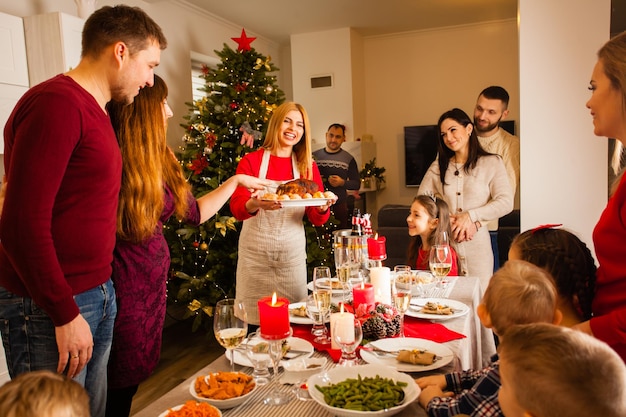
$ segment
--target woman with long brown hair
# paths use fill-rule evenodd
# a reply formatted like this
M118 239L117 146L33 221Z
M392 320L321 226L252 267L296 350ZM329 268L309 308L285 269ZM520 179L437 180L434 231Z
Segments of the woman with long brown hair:
M118 140L123 160L122 183L119 200L116 245L114 255L112 278L116 288L118 309L109 364L107 417L129 416L133 396L136 392L139 384L151 374L159 359L166 304L166 282L170 259L167 243L162 233L163 223L172 215L195 226L209 219L227 201L238 185L251 190L261 190L269 182L245 175L236 175L226 180L220 187L196 200L191 193L191 188L184 178L181 167L166 142L166 123L172 112L167 102L168 89L164 81L155 74L154 87L142 89L132 105L109 102L108 109Z
M462 109L454 108L442 114L438 122L439 135L437 159L431 164L420 185L419 194L432 193L442 195L450 207L450 216L452 237L457 243L456 249L459 257L459 275L475 276L480 279L482 290L486 289L493 271L494 261L490 236L484 223L504 216L513 209L513 191L509 182L505 166L500 156L486 152L480 145L472 121Z

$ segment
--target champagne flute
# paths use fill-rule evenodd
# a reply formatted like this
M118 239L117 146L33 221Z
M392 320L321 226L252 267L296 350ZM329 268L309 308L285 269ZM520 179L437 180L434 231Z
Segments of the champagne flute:
M234 372L234 349L238 347L246 337L248 325L247 324L247 316L243 302L231 298L219 300L216 305L213 320L213 326L215 337L220 344L230 352L231 372Z
M322 325L325 331L315 339L316 342L322 344L330 344L330 339L327 332L325 322L326 316L330 310L331 299L332 295L332 283L330 269L330 267L315 267L313 271L313 298L322 321Z
M338 281L341 283L342 288L342 292L343 302L347 301L347 293L346 289L351 275L350 252L350 248L346 245L340 247L336 247L334 254Z
M400 337L405 337L404 330L404 316L409 307L412 294L413 282L413 278L411 274L410 267L407 275L402 275L397 271L392 283L391 292L393 303L399 314L400 318ZM402 276L405 279L401 279Z
M323 290L318 290L307 296L306 303L306 309L307 315L314 323L311 330L311 334L315 336L313 341L317 343L324 344L330 343L330 340L328 336L328 330L324 323L330 309L330 292Z

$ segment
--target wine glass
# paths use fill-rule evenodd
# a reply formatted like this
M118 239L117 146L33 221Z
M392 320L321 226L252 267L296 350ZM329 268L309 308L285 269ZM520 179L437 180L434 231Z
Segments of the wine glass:
M356 350L363 338L361 323L356 317L353 321L353 326L347 326L341 321L336 321L331 332L334 341L340 346L341 352L341 357L338 363L341 366L353 366L358 365Z
M332 285L330 268L325 266L319 266L314 268L313 273L313 284L314 290L317 290L319 288L325 288L332 289Z
M396 280L401 284L411 284L410 282L412 279L412 271L410 266L406 265L396 265L394 268L394 272L395 280Z
M247 316L243 302L231 298L221 300L216 304L213 321L213 326L215 337L220 344L230 352L231 372L234 372L234 349L238 347L246 337L248 325L247 324Z
M392 299L393 303L399 314L400 318L400 337L405 337L404 332L404 315L409 307L412 294L413 282L413 277L411 273L410 267L407 274L405 271L403 275L397 271L392 282L391 291Z
M429 257L429 266L431 271L438 281L445 277L449 274L452 264L452 253L448 239L448 236L446 232L442 232L441 236L436 239L435 244L431 247Z
M342 292L343 302L347 301L347 292L348 284L351 274L351 262L350 255L351 249L346 245L341 245L343 246L335 247L335 253L334 251L336 269L337 273L337 277L342 287Z
M280 360L284 357L283 343L292 335L292 329L289 327L289 334L285 337L281 339L271 339L267 340L269 347L268 353L272 363L273 371L273 377L270 386L272 386L272 391L263 400L264 405L280 405L288 403L291 399L291 394L280 389L281 384L278 378L278 369Z
M325 318L330 309L332 293L332 283L330 269L329 267L315 267L313 271L313 290L312 295L318 311L321 317L322 325L326 331ZM315 341L321 344L330 344L330 339L325 331L316 338Z
M261 338L260 331L258 330L250 334L249 334L245 344L246 354L254 369L252 375L257 385L264 385L270 382L269 366L271 362L269 354L269 346L268 342Z
M330 340L328 336L328 330L324 323L329 311L330 301L330 293L325 290L320 290L307 296L306 303L306 311L307 315L314 323L311 330L311 334L315 336L313 341L317 343L324 344L330 343Z

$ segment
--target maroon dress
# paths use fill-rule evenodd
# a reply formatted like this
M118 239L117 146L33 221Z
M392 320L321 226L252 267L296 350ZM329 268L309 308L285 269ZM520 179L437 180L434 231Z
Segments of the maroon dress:
M159 360L166 306L166 283L170 262L169 248L163 234L163 224L174 212L173 198L170 190L166 185L164 208L154 235L141 244L134 244L117 239L114 255L112 277L116 291L118 312L115 323L113 339L108 369L108 386L112 389L120 389L140 384L152 373ZM199 209L193 196L189 193L189 215L186 222L198 226L200 219Z

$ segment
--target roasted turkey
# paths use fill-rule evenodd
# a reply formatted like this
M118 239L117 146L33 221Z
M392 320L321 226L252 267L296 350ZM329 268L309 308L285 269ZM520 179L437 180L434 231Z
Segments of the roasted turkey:
M284 194L289 195L296 194L302 196L308 193L311 195L315 194L319 189L318 185L316 182L306 179L300 178L285 183L278 186L276 192L279 196Z

